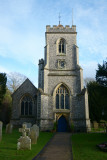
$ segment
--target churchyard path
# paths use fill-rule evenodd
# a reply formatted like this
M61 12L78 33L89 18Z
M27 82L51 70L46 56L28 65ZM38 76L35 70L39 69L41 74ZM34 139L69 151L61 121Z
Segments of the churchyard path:
M71 143L71 138L70 140L71 134L69 133L56 133L51 140L40 153L40 154L33 159L34 160L73 160L72 152Z

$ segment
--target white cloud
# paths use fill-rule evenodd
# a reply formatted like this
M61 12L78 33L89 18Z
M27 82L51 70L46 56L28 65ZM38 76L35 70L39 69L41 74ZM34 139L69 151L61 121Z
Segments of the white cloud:
M90 61L88 58L90 57L91 60L95 59L95 55L96 57L96 61L100 61L99 62L103 59L104 60L107 56L107 34L106 30L107 26L107 23L106 24L104 19L105 15L107 18L107 11L106 13L102 11L102 7L103 9L102 5L101 8L96 9L94 8L90 10L86 11L87 9L82 8L78 8L78 12L77 19L76 19L78 23L77 26L78 35L77 37L78 45L80 49L80 54L87 62L88 60ZM78 16L78 15L80 15L79 19ZM102 14L102 18L101 20L101 16ZM107 21L107 19L105 20Z
M44 45L45 33L43 39L37 29L36 31L37 26L37 22L34 23L33 14L35 8L34 7L34 2L36 6L36 4L35 0L8 0L3 3L4 2L0 2L1 6L0 7L0 56L4 57L11 58L18 60L22 63L27 63L32 62L33 64L34 60L37 65L38 63L38 59L42 57L43 55L44 49Z
M105 59L107 55L106 50L107 52L107 47L106 43L107 41L105 36L107 35L105 34L99 30L98 29L96 33L95 30L89 29L85 27L82 28L80 28L79 31L79 37L78 41L79 45L81 48L82 49L83 47L86 51L87 52L91 55L93 55L93 54L97 56L98 55L100 54L101 57Z
M84 70L84 76L89 77L86 73L90 74L90 77L94 77L98 61L99 62L107 56L107 34L106 30L107 26L107 10L106 12L107 4L106 0L97 1L99 0L90 1L82 0L81 1L75 0L69 0L49 1L45 0L40 2L39 0L4 0L0 2L0 56L14 59L19 61L19 68L21 63L32 63L37 65L39 58L44 57L45 35L45 25L50 24L58 24L58 17L59 11L61 14L61 23L64 24L70 23L71 25L72 19L72 8L74 8L74 24L76 24L78 33L77 37L78 45L80 49L81 63ZM86 64L83 63L86 62Z
M9 73L10 71L6 68L0 65L0 72L3 73Z
M0 55L4 57L8 57L13 58L25 63L31 61L32 63L35 59L35 63L37 64L40 57L42 57L44 50L44 45L43 41L44 37L43 38L38 36L35 32L29 32L23 35L24 34L13 32L15 31L10 30L7 28L0 28L2 31L0 38ZM42 56L41 54L42 52Z
M81 64L80 64L83 69L83 77L86 78L88 77L95 78L97 66L98 65L96 61L91 61L87 63L81 62Z

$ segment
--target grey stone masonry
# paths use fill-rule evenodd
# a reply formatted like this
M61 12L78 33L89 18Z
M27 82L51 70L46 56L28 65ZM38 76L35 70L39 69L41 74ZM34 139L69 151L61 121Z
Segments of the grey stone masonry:
M41 79L38 81L44 83L43 87L41 87L43 91L41 94L41 110L40 115L38 120L40 125L40 129L43 130L52 130L55 121L57 120L58 114L61 115L65 116L68 120L68 125L71 126L71 120L74 124L75 130L78 131L88 131L90 127L89 113L88 108L88 97L87 93L83 89L83 71L81 67L79 65L79 49L77 45L77 36L76 27L74 24L71 28L69 25L64 26L60 24L59 26L53 25L52 27L49 25L46 26L46 31L45 36L46 42L45 51L44 55L45 55L44 61L45 59L44 68L44 76L41 76ZM70 106L68 110L63 109L61 110L56 109L56 91L61 85L65 86L68 89L69 93L69 102ZM60 49L59 51L59 46L61 40L63 40L64 46L63 52L62 53ZM59 102L60 106L62 102ZM38 74L41 74L41 70L40 73Z
M39 68L38 79L38 89L31 83L29 79L25 80L25 82L14 92L12 96L13 102L12 116L11 123L15 125L22 125L24 122L33 124L37 124L42 131L48 131L53 130L55 124L57 124L56 128L58 128L60 119L61 118L66 121L66 128L70 130L71 124L73 122L75 131L90 131L90 124L88 104L88 95L86 90L83 85L83 70L79 64L79 49L77 45L77 34L75 25L70 26L68 25L64 26L60 24L58 25L52 25L54 26L47 25L45 35L46 44L44 50L44 59L40 59L38 64ZM36 144L36 138L35 141ZM64 128L63 124L62 125Z
M11 123L15 126L21 126L24 122L28 122L29 123L34 124L36 123L37 111L37 93L38 91L36 87L31 83L29 79L26 79L24 83L13 93L12 98L12 116ZM27 96L31 98L32 100L32 114L30 115L21 115L21 101L25 95L26 96Z
M71 28L69 25L66 25L65 27L62 25L60 25L56 26L58 25L53 25L53 27L52 27L49 25L47 25L46 28L46 32L53 32L51 33L55 32L55 33L59 32L63 33L61 32L68 32L66 33L70 32L73 33L71 32L76 32L76 27L74 24Z

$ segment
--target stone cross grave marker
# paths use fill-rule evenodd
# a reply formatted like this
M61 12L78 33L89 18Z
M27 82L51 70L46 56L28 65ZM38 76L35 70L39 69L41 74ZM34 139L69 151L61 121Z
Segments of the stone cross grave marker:
M28 131L28 134L30 132L30 128L27 128L26 124L24 124L23 123L22 128L19 128L19 132L23 133L22 134L22 135L18 140L17 146L17 150L27 150L25 149L31 150L31 139L26 135Z
M29 127L28 129L26 124L24 124L23 123L22 128L19 128L19 132L22 132L22 136L25 137L27 132L31 131L30 130Z
M0 120L0 142L2 139L2 126L3 124Z
M31 128L32 124L30 123L25 122L22 124L26 124L27 128Z

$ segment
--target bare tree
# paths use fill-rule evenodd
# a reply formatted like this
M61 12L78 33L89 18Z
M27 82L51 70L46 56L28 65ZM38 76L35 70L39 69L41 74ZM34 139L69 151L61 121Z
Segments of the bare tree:
M11 73L7 74L7 85L8 89L13 93L24 81L28 78L26 76L20 73L16 72L9 72Z

